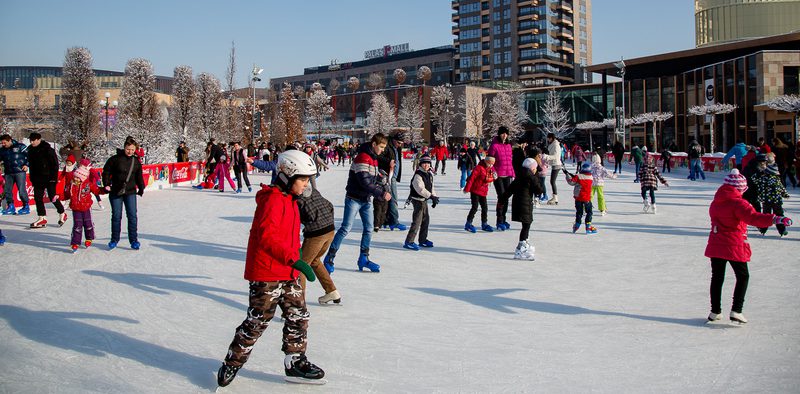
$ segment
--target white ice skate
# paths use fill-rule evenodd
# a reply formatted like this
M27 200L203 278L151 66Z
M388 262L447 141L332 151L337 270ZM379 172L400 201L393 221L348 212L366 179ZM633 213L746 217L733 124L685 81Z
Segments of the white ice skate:
M332 302L335 304L340 304L341 300L341 297L337 289L333 291L328 293L323 296L319 297L318 300L320 304L326 304L330 302Z
M643 200L643 211L644 213L648 213L650 209L650 204L647 200Z
M744 324L748 322L748 321L742 313L731 311L730 316L730 320L734 322L739 322L737 323Z
M527 241L520 241L515 251L514 260L526 260L531 261L535 260L534 254L535 250L535 247L528 244Z
M656 214L657 209L656 208L656 204L652 204L650 210L652 214Z
M549 200L547 201L547 205L558 205L558 197L557 195L553 195L553 197Z

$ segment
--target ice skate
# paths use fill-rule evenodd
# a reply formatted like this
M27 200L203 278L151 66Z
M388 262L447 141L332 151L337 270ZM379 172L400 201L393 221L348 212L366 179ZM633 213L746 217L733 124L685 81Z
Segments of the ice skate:
M63 212L59 214L59 219L58 223L59 227L63 226L66 222L68 218L68 216L66 212Z
M596 234L597 232L597 228L596 228L590 223L586 223L585 228L586 234Z
M110 250L112 250L116 248L118 243L117 241L110 241L108 244L109 251Z
M607 211L603 210L604 211L600 211L601 216L605 216L607 215Z
M0 234L0 246L2 246L4 245L6 241L6 237L1 233Z
M287 354L284 361L286 375L285 380L292 383L311 384L321 385L327 383L327 380L323 379L325 374L323 370L314 364L309 362L304 354L296 354Z
M45 216L39 216L37 220L35 222L31 223L30 227L35 229L36 228L43 228L47 226L47 220Z
M711 322L720 320L721 318L721 313L717 313L711 312L708 316L708 321L712 321Z
M524 260L533 261L534 257L533 252L535 248L527 243L527 241L520 241L515 251L514 258L516 260Z
M552 198L551 199L547 201L547 205L558 205L558 196L554 194Z
M140 248L140 243L137 241L135 241L131 243L131 248L134 250L139 250Z
M9 204L7 208L2 210L2 215L15 215L17 214L15 206L13 204Z
M359 257L357 264L359 271L363 271L366 267L370 272L380 273L380 265L373 262L368 259L368 255L362 253Z
M218 371L217 376L217 382L219 387L224 387L230 384L235 377L241 367L241 366L236 367L223 364Z
M734 322L737 322L741 324L746 324L748 321L742 313L738 312L731 311L730 316L730 320Z
M16 214L19 215L25 215L30 214L30 208L28 204L24 204L23 207L18 210Z
M464 225L464 230L468 231L472 233L476 233L477 231L476 227L470 222L466 222L465 227Z
M332 302L335 304L340 304L341 302L341 297L337 289L333 291L325 294L325 295L318 298L319 303L324 305L329 303Z
M653 214L656 214L657 212L657 208L655 203L653 204L652 204L650 208L650 212Z
M481 229L486 232L493 232L494 230L495 229L486 222L483 222L481 226Z
M393 231L396 229L400 231L406 231L408 227L402 224L398 223L397 224L391 225L389 225L390 230Z
M573 225L572 230L573 233L576 233L579 228L580 228L581 224L582 223L578 222Z
M643 211L644 213L648 213L650 209L650 205L649 201L645 200L643 200Z
M92 245L92 240L86 240L84 243L85 247L88 248Z
M427 240L423 242L420 242L418 245L421 247L430 248L434 247L433 241Z
M77 253L79 247L80 246L76 244L72 244L71 247L71 249L73 253Z
M413 242L406 242L403 244L403 248L415 251L418 251L420 246Z
M788 236L789 233L788 230L784 230L780 235L781 238Z

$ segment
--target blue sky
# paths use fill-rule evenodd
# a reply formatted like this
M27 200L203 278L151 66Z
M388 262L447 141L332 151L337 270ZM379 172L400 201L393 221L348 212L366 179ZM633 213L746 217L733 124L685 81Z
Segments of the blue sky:
M95 68L123 71L128 58L141 57L151 60L157 74L171 76L175 65L190 65L195 73L210 72L223 80L232 40L236 43L238 88L244 86L254 62L264 69L266 78L301 74L304 67L326 64L335 58L342 62L362 59L364 51L388 44L409 43L413 50L452 44L450 0L407 0L403 1L367 0L303 1L188 0L80 1L39 0L35 1L3 0L0 4L0 65L28 65L61 66L66 48L83 45L92 51ZM594 0L593 5L593 62L597 63L693 48L694 44L693 2L689 0Z

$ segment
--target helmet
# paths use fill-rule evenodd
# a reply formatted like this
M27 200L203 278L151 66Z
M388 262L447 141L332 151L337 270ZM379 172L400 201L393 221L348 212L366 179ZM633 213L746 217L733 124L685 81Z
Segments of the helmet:
M584 162L581 167L580 172L585 173L591 173L591 163L588 162Z
M310 156L298 150L288 150L278 155L278 171L283 174L288 178L296 176L312 176L317 173L317 169Z

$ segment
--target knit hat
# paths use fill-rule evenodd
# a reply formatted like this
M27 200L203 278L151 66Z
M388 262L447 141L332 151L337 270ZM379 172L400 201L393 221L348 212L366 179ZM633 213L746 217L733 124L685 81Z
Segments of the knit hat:
M772 175L779 175L779 170L776 164L777 163L773 163L769 165L768 165L764 171L766 173Z
M758 162L766 162L767 160L767 158L766 154L761 153L757 153L755 159Z
M81 180L79 181L84 181L88 178L90 170L88 166L81 165L73 171L73 174L75 178Z
M86 158L82 158L80 161L80 166L89 168L91 164L91 162L90 160Z
M422 164L426 163L431 164L432 162L430 155L426 154L423 154L420 159L418 164Z
M747 181L745 177L739 173L738 169L732 169L728 175L724 178L724 184L733 186L735 188L740 192L743 193L747 190L748 186L747 185Z
M75 155L69 154L66 159L66 161L74 163L76 163Z
M529 169L533 169L537 167L539 165L538 164L535 159L531 158L527 158L523 161L522 166L525 168Z
M587 162L584 162L581 166L580 172L586 174L590 174L591 172L591 163Z

